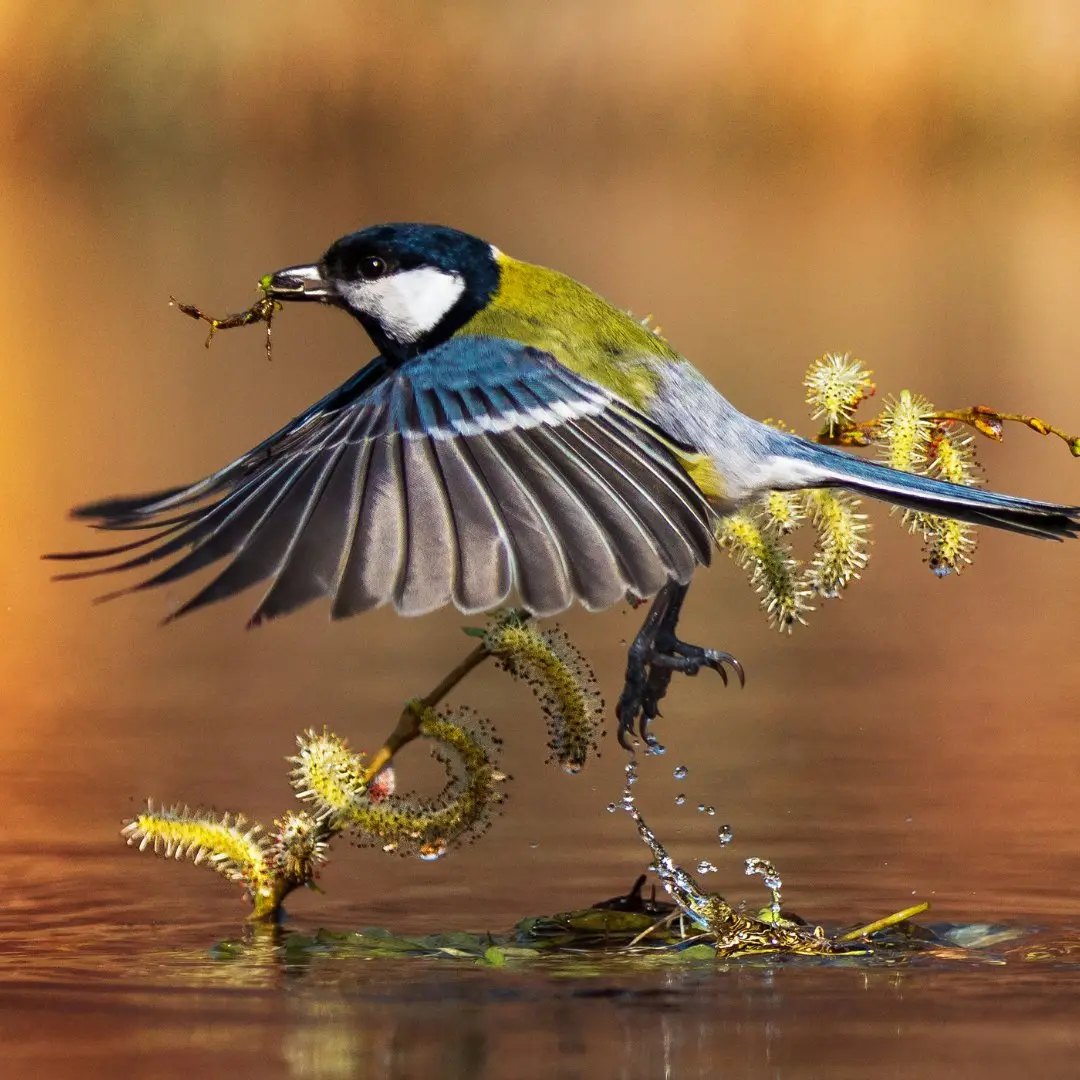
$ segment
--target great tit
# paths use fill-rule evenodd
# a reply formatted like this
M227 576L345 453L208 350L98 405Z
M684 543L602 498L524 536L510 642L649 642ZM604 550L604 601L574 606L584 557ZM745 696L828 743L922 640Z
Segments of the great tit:
M140 497L110 499L76 508L73 515L107 529L153 528L152 535L111 549L64 555L78 559L138 552L122 562L72 577L132 569L178 555L169 566L125 592L173 582L225 558L228 564L170 618L269 580L251 624L285 614L322 595L330 596L333 619L392 603L401 614L420 615L452 603L464 613L486 612L513 597L534 616L550 616L577 602L598 610L628 597L657 599L633 647L619 710L620 738L645 730L674 670L723 669L733 657L680 642L673 633L686 587L697 566L710 563L717 521L765 491L840 486L911 509L1046 538L1075 537L1080 509L1008 496L894 470L766 425L741 413L684 358L637 320L562 273L514 259L483 240L448 227L410 223L368 227L335 241L317 263L289 267L271 276L267 295L280 302L316 302L342 309L360 322L380 354L346 382L227 467L193 484Z

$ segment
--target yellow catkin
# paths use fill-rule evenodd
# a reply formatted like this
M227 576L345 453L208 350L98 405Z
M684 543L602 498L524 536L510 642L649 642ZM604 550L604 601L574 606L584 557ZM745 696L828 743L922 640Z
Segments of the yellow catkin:
M287 812L274 822L274 832L267 853L270 864L276 874L292 887L313 881L326 857L330 832L325 824L306 812Z
M318 815L332 820L348 816L355 799L355 793L363 790L364 754L353 754L345 740L325 728L320 735L311 728L297 736L298 754L288 759L294 766L290 776L298 798L311 801L317 807Z
M982 481L974 450L974 436L950 423L944 423L937 426L938 432L930 443L927 455L927 474L955 483L972 486Z
M804 622L803 612L809 609L806 603L808 592L797 577L798 564L787 547L764 528L752 512L741 511L722 520L717 533L718 542L738 564L747 570L751 586L761 594L761 603L771 623L781 630L790 630L794 622Z
M969 564L976 545L976 529L972 524L934 515L925 515L922 523L927 563L936 575L943 576L960 571ZM974 451L974 436L949 424L939 424L927 452L927 474L952 482L970 486L978 483L981 479Z
M590 756L597 752L597 742L604 711L604 702L599 692L594 674L584 658L561 629L539 630L532 621L510 614L496 617L485 633L484 643L502 669L525 682L533 692L548 721L550 761L557 762L568 772L575 773L581 770Z
M495 809L504 796L499 785L507 778L496 766L493 753L500 743L484 720L462 708L443 715L417 701L409 703L420 712L420 733L436 743L433 754L446 768L448 781L440 795L430 798L392 794L372 803L360 782L365 759L352 753L345 742L332 732L307 732L301 739L291 778L299 798L313 801L317 816L326 815L357 830L362 840L405 855L436 859L454 842L474 839L485 831Z
M892 467L902 471L926 475L930 443L935 432L934 407L927 399L903 389L897 398L888 401L881 413L876 438L883 451L883 460ZM931 515L911 510L903 510L901 521L912 532L926 533L932 529Z
M932 571L938 576L943 577L953 573L960 573L966 565L970 565L976 544L974 526L948 518L935 517L931 519L932 529L926 536L925 551L927 563Z
M867 515L860 512L861 503L857 496L848 492L820 489L806 492L804 496L808 514L818 537L813 558L804 573L804 579L811 590L822 597L835 598L853 579L857 579L869 559Z
M859 403L873 393L872 373L848 354L825 354L811 364L804 379L807 395L806 400L812 411L812 419L824 419L828 434L835 434L837 428L849 423Z
M242 885L250 897L269 896L274 889L274 874L268 865L266 837L257 823L250 822L241 815L220 815L187 807L156 808L149 802L146 809L121 830L129 845L138 845L140 851L152 847L154 853L179 860L188 857L197 865L203 865Z
M765 524L770 530L783 535L793 532L801 525L805 517L805 513L803 501L798 492L773 491L764 496Z
M971 434L953 432L953 425L934 420L933 406L924 398L905 391L883 411L879 434L886 451L886 459L892 467L968 485L979 481L975 459ZM975 528L949 518L923 512L905 511L902 519L911 531L920 533L924 539L927 562L935 574L944 576L961 570L970 563L975 544Z
M934 410L932 404L920 395L913 395L909 390L902 390L897 398L887 401L879 421L878 435L885 451L885 460L891 467L907 472L924 473L927 461L927 452L934 429Z

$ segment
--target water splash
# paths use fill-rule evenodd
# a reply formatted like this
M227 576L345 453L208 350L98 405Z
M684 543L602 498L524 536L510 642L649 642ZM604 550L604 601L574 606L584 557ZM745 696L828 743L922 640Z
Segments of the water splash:
M775 919L769 921L737 912L720 894L706 892L691 875L676 864L642 817L627 789L623 797L623 805L634 821L640 836L654 858L649 870L657 875L662 886L686 918L696 929L709 937L718 957L745 952L776 952L807 955L822 955L836 951L834 944L825 937L820 927L811 930ZM748 869L751 862L768 872L767 881L774 881L777 889L774 895L775 911L779 910L779 878L771 863L758 859L747 861ZM696 865L699 874L715 872L717 868L708 860L703 859ZM632 762L627 767L627 775L637 775ZM730 827L722 829L730 835Z
M721 846L725 846L731 843L734 838L733 829L728 823L720 826L717 832L717 838Z
M745 871L748 876L761 875L765 886L771 893L771 900L770 909L774 918L779 917L781 910L781 895L782 881L774 865L769 860L756 857L746 858Z
M710 921L705 902L709 899L690 875L676 864L647 824L635 806L626 807L637 827L639 835L653 855L653 866L662 886L672 899L696 927L707 932L710 928Z
M621 804L623 809L633 813L634 806L634 797L631 789L638 779L636 759L632 759L625 765L625 783L621 798Z

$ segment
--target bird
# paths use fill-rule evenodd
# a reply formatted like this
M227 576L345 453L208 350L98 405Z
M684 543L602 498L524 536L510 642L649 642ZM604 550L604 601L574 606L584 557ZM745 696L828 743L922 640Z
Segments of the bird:
M169 564L121 593L172 583L224 560L224 567L168 618L175 618L266 581L250 625L277 618L325 595L335 620L391 603L402 615L421 615L451 604L465 614L483 613L513 600L533 617L553 616L576 602L591 610L653 599L644 624L628 650L626 680L616 708L622 745L647 735L673 673L731 669L744 676L732 654L689 644L675 636L679 613L694 571L710 563L720 521L766 491L840 487L906 508L1057 541L1078 535L1080 508L1020 498L900 471L757 421L737 409L705 376L656 333L579 282L557 271L516 259L476 236L440 224L394 223L367 227L334 241L317 262L287 267L264 278L265 294L276 303L316 302L348 313L366 332L378 354L358 372L239 458L197 482L140 496L105 499L75 508L73 516L105 530L151 530L128 544L52 556L78 560L125 556L122 561L58 576L72 578Z

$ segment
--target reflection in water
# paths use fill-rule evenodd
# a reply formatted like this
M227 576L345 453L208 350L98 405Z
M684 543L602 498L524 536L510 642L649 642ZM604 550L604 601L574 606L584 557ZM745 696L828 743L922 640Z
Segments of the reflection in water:
M88 998L49 988L55 1009L64 1010L71 1035L68 1068L84 1063L84 1076L125 1075L125 1064L143 1054L157 1076L220 1075L241 1064L271 1079L368 1075L483 1080L502 1076L735 1077L766 1074L785 1080L819 1077L836 1068L858 1076L894 1072L944 1080L955 1075L957 1054L982 1076L1026 1075L1024 1061L1038 1060L1041 1076L1069 1076L1075 1048L1053 1033L1067 1023L1080 980L1076 963L1056 968L950 964L887 970L789 964L750 969L706 963L668 970L636 971L613 962L581 976L580 963L485 971L453 961L286 959L279 948L254 944L233 960L212 960L190 948L161 953L154 981L108 987ZM0 1038L37 1063L58 1060L34 1018L33 998L23 986L18 995L0 987ZM126 947L140 950L150 945L133 934ZM973 1031L976 1036L958 1045L956 1031Z
M989 1008L1005 1019L992 976L945 970L922 972L781 968L766 971L717 973L710 964L699 969L633 977L614 974L587 979L502 972L497 980L460 970L444 972L407 962L408 973L373 963L361 975L312 971L318 989L294 985L280 1023L280 1053L290 1077L318 1077L373 1074L397 1077L432 1075L465 1080L501 1076L565 1076L678 1077L740 1076L769 1066L779 1078L818 1077L831 1068L847 1068L862 1076L877 1068L917 1068L919 1076L946 1077L953 1066L924 1050L944 1050L949 1038L941 1022L965 1023ZM1040 1044L1060 1010L1035 981L1017 980L1026 1000L1007 1010L1012 1035L1006 1041L990 1033L974 1056L993 1075L1004 1075L1032 1052L1052 1071L1067 1064L1067 1054ZM1060 976L1063 993L1076 989L1076 969ZM833 1015L827 1039L813 1030L820 1017ZM995 1055L1001 1055L1001 1073L996 1072Z

